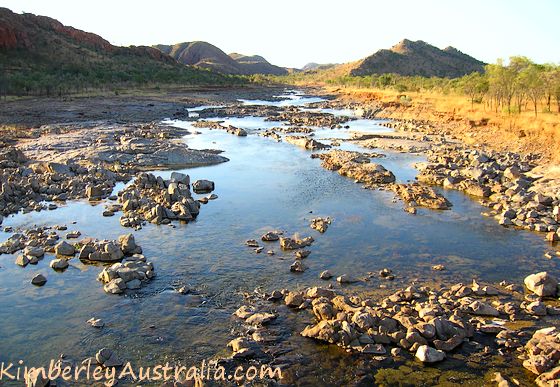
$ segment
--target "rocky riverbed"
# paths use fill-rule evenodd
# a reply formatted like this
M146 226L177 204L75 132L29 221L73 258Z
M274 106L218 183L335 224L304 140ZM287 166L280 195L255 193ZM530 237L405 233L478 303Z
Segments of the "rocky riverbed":
M197 103L174 101L174 113L158 116L181 121L147 122L102 120L97 116L71 123L39 125L25 135L11 133L0 153L1 177L0 205L7 235L0 245L1 271L26 276L25 286L9 282L17 291L6 292L7 300L33 289L36 302L53 293L77 310L80 328L68 324L72 346L63 346L76 360L86 355L75 342L81 342L98 365L122 364L124 358L159 359L155 352L176 359L175 341L193 353L191 358L211 357L230 368L242 364L269 364L284 369L282 384L397 384L415 379L414 384L460 383L474 386L483 383L555 385L559 372L558 300L560 201L554 181L540 170L538 157L478 149L462 144L432 123L412 121L372 122L379 110L333 100L303 106L275 104L277 99L238 102L228 98L211 100L213 105L189 111ZM88 214L75 224L68 212L62 225L50 222L74 207ZM403 178L413 172L411 164L401 168L400 157L415 154L417 179ZM71 297L83 293L103 307L71 304ZM93 340L81 331L84 321L101 332ZM479 201L496 223L489 223L475 211ZM28 314L38 306L33 299L23 299ZM137 341L129 334L133 320L141 334ZM4 312L7 334L15 318ZM120 310L117 317L103 310ZM25 346L16 340L10 348ZM50 257L47 270L44 257Z

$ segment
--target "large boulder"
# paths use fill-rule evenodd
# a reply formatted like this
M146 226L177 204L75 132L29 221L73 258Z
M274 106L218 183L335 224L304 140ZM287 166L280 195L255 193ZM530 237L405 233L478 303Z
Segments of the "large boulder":
M417 359L418 359L424 363L433 363L442 361L445 359L446 355L444 351L438 350L427 345L421 345L417 350L415 355Z
M214 190L215 186L214 182L207 180L196 180L192 185L193 190L196 192L210 192Z
M557 294L558 280L554 277L546 272L542 272L534 274L528 276L524 279L524 283L527 288L532 292L536 294L541 297L553 297Z
M64 241L60 241L55 247L55 251L56 255L69 256L74 256L76 251L74 246Z

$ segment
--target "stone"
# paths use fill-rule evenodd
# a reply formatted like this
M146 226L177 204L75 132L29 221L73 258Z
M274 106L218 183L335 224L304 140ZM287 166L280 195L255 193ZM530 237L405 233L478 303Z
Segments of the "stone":
M214 182L207 180L196 180L192 185L193 191L198 192L209 192L214 190L215 186Z
M499 311L490 305L477 300L472 302L469 306L470 309L473 314L483 316L491 316L495 317L499 316Z
M290 271L293 272L298 272L302 273L306 271L307 270L307 266L301 261L299 260L295 260L290 267Z
M311 220L310 227L322 233L326 232L326 231L328 227L331 223L331 219L329 217L325 218L315 218Z
M253 315L255 312L254 308L250 306L244 305L243 305L234 312L235 313L233 314L242 319L245 319Z
M86 195L89 200L98 200L102 198L104 194L102 188L98 186L88 185L86 188Z
M290 307L294 307L296 308L302 305L304 301L303 295L301 293L297 292L288 292L285 297L285 304Z
M277 315L272 313L255 313L246 319L246 323L250 325L259 326L260 326L264 325L273 320L277 318Z
M547 314L547 308L545 304L543 302L539 301L535 301L530 303L526 306L527 313L537 316L546 316Z
M55 251L56 255L69 256L74 256L76 252L75 247L72 245L64 241L60 241L55 247Z
M29 257L35 257L39 258L43 256L45 252L43 248L41 247L28 246L24 249L23 254Z
M22 267L26 267L30 262L29 258L27 256L23 255L18 255L15 261L16 264Z
M359 280L347 274L344 274L336 278L337 282L338 282L342 284L349 284L359 282Z
M437 264L437 265L432 266L432 270L437 271L441 271L445 270L445 266L441 264Z
M123 293L123 292L126 288L126 284L123 280L122 278L115 278L110 281L106 284L104 286L104 291L111 294L118 294Z
M445 359L446 355L444 351L438 350L427 345L421 345L417 350L415 356L419 360L424 363L434 363L442 361Z
M37 274L37 275L33 277L31 283L36 286L41 286L45 285L47 281L46 277L41 274Z
M269 231L261 236L261 240L264 241L268 242L277 241L279 240L279 238L278 234L272 231Z
M138 279L133 279L127 282L126 283L126 287L127 289L136 290L141 288L142 284L140 280Z
M67 259L61 258L63 259L54 259L51 261L49 265L52 269L61 271L64 270L69 267L69 264Z
M324 270L326 271L321 272L319 278L325 280L331 279L333 276L329 270Z
M297 251L296 251L295 255L297 259L304 259L308 257L311 253L311 251L307 250L299 250Z
M120 248L124 255L142 254L140 253L142 253L141 249L137 245L133 234L125 234L127 235L123 235L119 236L118 240Z
M86 322L88 323L93 327L97 328L101 328L104 327L104 323L101 319L91 318Z
M115 353L111 350L107 348L103 348L96 354L95 358L98 364L107 367L117 367L123 365L123 361L119 359Z
M172 182L183 184L187 186L191 185L190 184L190 177L189 175L174 171L173 173L172 171L170 178Z
M546 272L539 272L541 273L532 274L528 276L524 279L524 283L527 288L532 292L536 294L541 297L553 297L557 294L558 280L554 277Z
M386 349L382 344L366 344L361 350L361 352L365 354L382 355L386 354L387 350Z

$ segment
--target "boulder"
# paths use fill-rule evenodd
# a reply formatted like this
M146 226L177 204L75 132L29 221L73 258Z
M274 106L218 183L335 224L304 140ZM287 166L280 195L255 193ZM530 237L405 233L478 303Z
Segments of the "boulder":
M50 263L50 267L54 269L55 270L64 270L69 267L69 265L68 260L64 259L53 259Z
M64 241L60 241L55 247L55 251L56 255L67 256L74 256L76 251L74 246Z
M438 350L427 345L421 345L417 350L415 355L417 359L424 363L434 363L442 361L445 359L446 355L444 351Z
M209 192L214 190L215 186L214 182L207 180L196 180L192 185L193 190L198 193L199 192Z
M37 274L37 275L33 277L31 283L36 286L41 286L45 285L47 281L46 277L41 274Z
M524 283L527 288L532 292L536 294L541 297L553 297L557 294L558 280L554 277L546 272L542 272L534 274L528 276L524 279Z
M178 172L172 172L170 178L172 182L183 184L187 186L190 186L190 177L189 175Z

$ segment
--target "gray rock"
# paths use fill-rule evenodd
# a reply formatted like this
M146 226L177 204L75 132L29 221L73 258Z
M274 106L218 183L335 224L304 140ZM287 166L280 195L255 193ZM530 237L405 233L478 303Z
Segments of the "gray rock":
M74 256L76 251L74 246L64 241L60 241L55 247L55 252L57 255L68 256Z
M444 351L438 350L427 345L421 345L417 350L415 355L417 359L424 363L434 363L442 361L445 359L446 355Z
M333 276L329 270L324 270L326 271L321 272L319 277L321 278L319 279L327 280L332 278Z
M123 361L119 359L115 353L111 350L107 348L102 348L95 356L97 363L105 367L117 367L123 365Z
M22 267L26 267L30 262L29 258L27 256L23 255L18 255L15 261L16 264Z
M31 282L32 284L37 286L41 286L45 285L47 281L46 277L41 274L36 274L38 275L34 276Z
M524 279L524 283L527 288L534 293L541 297L553 297L557 294L558 280L554 277L546 272L542 272L534 274L528 276Z
M207 180L196 180L192 185L194 191L197 192L209 192L214 190L215 186L214 182Z
M50 267L54 269L55 270L64 270L69 267L69 265L68 260L64 259L53 259L50 263Z
M134 290L140 289L142 285L141 281L138 279L134 279L126 283L126 287L129 289Z

